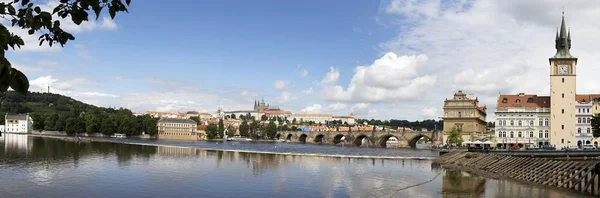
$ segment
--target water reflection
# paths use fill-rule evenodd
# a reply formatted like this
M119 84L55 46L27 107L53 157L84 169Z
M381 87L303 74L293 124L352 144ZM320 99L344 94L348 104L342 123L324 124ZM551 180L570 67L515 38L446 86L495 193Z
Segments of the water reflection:
M7 197L60 197L78 195L89 197L139 197L141 192L150 197L196 197L200 196L215 197L389 197L395 190L429 180L439 173L443 175L429 183L399 191L394 197L567 197L580 195L553 189L525 185L511 181L491 180L457 171L445 170L425 160L407 160L341 158L263 154L238 151L208 151L196 148L165 146L147 146L102 142L80 143L70 142L54 139L17 135L0 141L0 179L0 193Z

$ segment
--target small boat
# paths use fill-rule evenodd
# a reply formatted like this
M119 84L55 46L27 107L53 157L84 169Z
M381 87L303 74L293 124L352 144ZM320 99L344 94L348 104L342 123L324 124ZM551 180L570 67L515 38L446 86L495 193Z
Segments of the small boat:
M243 137L234 137L230 138L227 138L227 141L252 141L252 139Z
M117 138L126 138L126 135L124 134L115 134L113 135L112 136L112 137Z

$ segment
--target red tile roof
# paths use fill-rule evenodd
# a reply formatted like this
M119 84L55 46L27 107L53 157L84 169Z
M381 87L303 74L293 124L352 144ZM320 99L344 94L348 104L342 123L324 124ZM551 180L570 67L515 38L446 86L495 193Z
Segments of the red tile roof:
M497 104L497 108L517 107L534 108L550 107L550 97L548 96L526 95L522 94L524 95L500 95L498 98Z
M576 101L579 103L587 103L591 102L593 98L592 95L586 94L588 95L576 95Z

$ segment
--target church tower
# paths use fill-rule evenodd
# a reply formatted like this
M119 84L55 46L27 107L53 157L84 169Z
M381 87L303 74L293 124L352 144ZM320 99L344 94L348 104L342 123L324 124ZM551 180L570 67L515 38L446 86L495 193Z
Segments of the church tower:
M563 11L562 21L560 29L556 35L555 43L556 53L553 57L549 58L550 68L550 79L551 115L550 124L551 128L550 139L550 144L555 145L559 149L565 146L572 146L576 145L575 135L576 129L575 105L576 101L576 72L577 58L570 54L571 43L570 30L567 32L565 25L564 14Z

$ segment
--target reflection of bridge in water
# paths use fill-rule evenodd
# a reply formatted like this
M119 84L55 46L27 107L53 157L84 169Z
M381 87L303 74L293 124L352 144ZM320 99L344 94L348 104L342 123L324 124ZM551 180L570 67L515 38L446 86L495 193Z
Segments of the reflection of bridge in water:
M439 144L440 136L441 133L437 132L379 132L369 131L371 132L363 131L284 131L277 133L276 138L283 138L292 142L325 144L351 144L357 146L374 146L386 148L387 147L386 143L391 137L395 137L398 141L398 147L408 147L415 148L418 140L425 137L435 144Z

